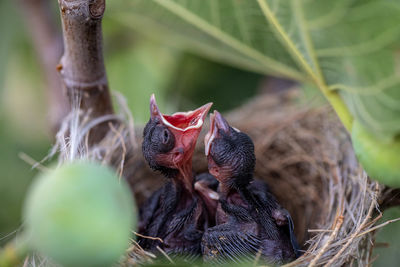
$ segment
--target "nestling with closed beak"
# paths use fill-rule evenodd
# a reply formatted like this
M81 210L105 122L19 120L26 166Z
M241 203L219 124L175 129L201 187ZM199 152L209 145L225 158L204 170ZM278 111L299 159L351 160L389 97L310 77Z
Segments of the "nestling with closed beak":
M209 172L219 181L218 191L219 195L219 203L216 212L216 226L206 229L202 239L202 251L204 260L223 264L228 261L242 262L253 261L258 253L263 261L270 264L280 264L288 262L299 256L298 248L293 229L293 222L288 212L281 207L273 196L268 190L266 184L260 181L253 181L253 174L255 167L254 145L250 137L229 125L219 112L215 111L210 117L210 129L205 138L205 152L208 159Z

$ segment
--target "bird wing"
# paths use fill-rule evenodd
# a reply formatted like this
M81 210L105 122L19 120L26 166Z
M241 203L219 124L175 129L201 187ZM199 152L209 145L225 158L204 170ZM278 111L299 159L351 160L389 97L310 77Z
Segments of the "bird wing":
M172 183L167 183L152 195L141 209L141 217L139 227L139 233L149 236L156 237L162 237L162 232L165 226L166 221L170 218L170 214L175 209L178 200L176 196L177 194L173 187ZM147 239L145 243L151 243L151 240Z
M205 260L214 262L221 264L231 261L237 263L250 262L254 261L255 256L261 247L261 241L257 235L239 230L237 226L231 225L229 223L210 228L204 233L202 241L202 251Z
M288 226L287 224L290 240L290 241L292 245L293 249L295 253L296 258L300 257L301 255L301 253L299 249L299 244L298 246L297 240L294 233L294 224L292 219L289 213L287 213L286 215L288 222Z
M279 238L279 232L273 230L278 229L283 229L284 233L288 236L296 258L300 256L299 246L296 239L294 231L294 224L289 212L285 209L281 207L274 196L268 190L267 186L263 187L262 186L263 181L257 184L261 190L255 188L254 196L257 203L263 203L267 209L261 209L260 212L261 221L267 233L275 240ZM273 226L271 225L270 216L272 217L274 224Z
M182 210L173 215L173 216L169 224L166 234L167 235L171 233L176 231L180 231L187 223L191 221L194 216L198 202L196 198L194 201L192 201L191 205L185 209Z
M220 199L219 201L224 212L225 212L236 219L239 222L249 222L253 220L253 219L250 214L249 209L246 209L246 208L239 205L236 205L228 203L225 199Z
M155 212L159 206L160 197L161 197L163 190L163 188L161 188L152 194L150 198L148 198L142 207L141 206L140 213L139 232L144 233L146 228L147 228Z

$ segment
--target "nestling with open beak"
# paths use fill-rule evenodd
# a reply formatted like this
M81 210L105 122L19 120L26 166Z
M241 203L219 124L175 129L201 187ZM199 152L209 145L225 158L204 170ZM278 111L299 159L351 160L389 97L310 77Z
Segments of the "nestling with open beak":
M254 144L247 135L230 126L220 113L216 111L210 117L210 129L205 138L205 150L208 161L209 172L219 181L219 202L216 214L216 226L210 228L203 234L202 245L203 258L207 261L222 263L229 261L241 262L253 261L257 254L260 253L261 259L270 264L281 264L295 259L298 255L297 243L293 231L293 224L288 212L280 207L276 200L268 190L266 184L260 181L253 181L253 175L255 164Z
M139 244L145 249L156 251L158 246L170 255L177 255L190 259L201 255L201 249L200 245L203 232L209 227L209 221L215 221L210 216L204 199L194 188L194 179L192 167L192 157L197 139L212 103L207 104L193 111L176 113L171 115L162 114L157 105L153 94L150 100L150 120L144 128L142 149L144 157L152 169L160 172L166 177L170 179L164 186L152 195L142 207L140 215L139 233L148 236L161 238L163 242L139 237Z

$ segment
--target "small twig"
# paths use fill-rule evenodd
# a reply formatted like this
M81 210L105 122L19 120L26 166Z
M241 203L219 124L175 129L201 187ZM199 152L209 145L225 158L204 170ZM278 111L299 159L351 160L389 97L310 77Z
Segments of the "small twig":
M309 229L307 230L309 233L318 232L332 232L335 230L327 229Z
M396 218L396 219L389 220L383 223L369 229L363 232L359 233L356 237L359 237L368 233L374 231L387 225L395 222L400 221L400 218Z
M260 248L257 252L256 256L254 260L253 265L254 267L257 266L258 263L260 259L262 252L262 251Z
M140 234L134 231L132 231L132 233L140 237L152 240L157 240L161 242L161 243L165 243L164 242L161 238L157 237L153 237Z
M27 256L24 261L23 266L24 267L28 267L29 261L29 256Z
M156 254L155 256L154 254L143 249L138 242L133 239L131 239L131 242L135 244L129 248L128 249L127 251L129 252L135 250L135 249L139 250L144 254L147 256L151 257L152 258L156 258Z
M309 267L315 266L317 262L322 256L325 252L331 243L336 237L341 226L343 222L344 218L341 214L337 219L336 224L334 230L331 234L328 239L320 250L318 254L314 257L312 261L310 262Z
M376 237L375 235L371 235L371 239L369 240L370 246L369 246L367 251L368 253L366 258L367 266L372 266L372 263L374 259L372 259L373 253L374 247L375 249L376 241Z
M164 250L163 250L158 246L156 247L158 251L159 250L170 262L170 263L175 264L173 260L168 256Z
M43 172L48 172L49 170L50 169L44 166L39 162L35 160L31 157L25 153L24 152L20 152L18 155L20 159L27 163L28 164L33 168L31 169L35 169L35 168Z
M338 251L334 257L329 260L329 262L324 266L331 266L343 253L353 241L357 236L360 231L368 222L368 221L371 217L372 212L375 206L375 201L372 200L366 217L364 219L357 231L353 233L346 243L346 244L342 246L342 248ZM379 184L376 184L376 189L374 190L378 191L379 189Z
M144 250L135 240L131 239L132 244L126 251L127 256L126 263L129 263L135 265L141 265L140 263L146 262L149 263L153 263L153 259L157 258L154 254Z
M368 267L371 266L373 266L373 263L378 259L380 255L378 254L376 255L371 259L370 260L368 263Z
M134 119L131 112L129 108L126 100L121 93L119 93L115 91L112 92L113 96L117 99L118 106L128 119L127 125L130 139L129 141L131 145L132 145L134 149L137 148L137 140L135 132Z
M383 214L382 213L378 213L380 214L370 222L366 224L364 228L363 229L370 227L370 226L375 224L377 221L383 217Z
M121 134L119 130L118 132L117 130L113 125L112 123L109 123L109 126L111 130L120 140L121 145L122 149L120 165L119 170L119 179L121 179L122 178L123 170L125 162L125 158L127 151L126 146L124 140L124 139Z
M376 242L375 245L376 248L389 248L390 246L391 245L387 242Z

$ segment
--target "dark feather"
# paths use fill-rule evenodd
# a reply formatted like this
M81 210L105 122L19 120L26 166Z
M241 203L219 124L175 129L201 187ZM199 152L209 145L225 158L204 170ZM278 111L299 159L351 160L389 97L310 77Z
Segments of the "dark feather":
M139 228L139 232L144 232L147 227L152 219L153 219L153 214L154 216L156 210L159 208L160 198L163 192L163 188L161 188L154 192L153 195L149 198L147 199L145 203L141 206L139 214L140 214Z
M216 175L222 184L220 192L223 196L219 200L222 210L217 210L217 216L223 224L214 227L207 230L203 237L203 248L205 260L210 260L242 262L246 259L254 259L255 255L260 251L262 259L269 263L278 264L295 259L298 247L293 230L293 223L288 212L281 207L274 196L270 193L266 184L260 181L253 181L253 175L255 164L254 144L246 134L227 127L222 126L218 132L210 147L209 159L212 165L210 172ZM221 117L217 117L219 125L227 124ZM223 235L222 241L218 236ZM218 112L216 116L220 116Z
M195 212L197 205L197 200L193 201L192 201L191 205L187 208L180 211L174 214L173 213L172 219L169 223L168 229L165 233L165 235L168 235L173 232L180 231L181 231L184 226L193 219L193 216Z
M240 223L243 222L248 222L253 220L249 212L249 210L241 206L230 204L225 200L224 199L220 199L221 206L224 211L229 214L233 215L235 219L237 219Z
M294 232L294 224L290 215L291 214L287 214L287 218L289 223L288 224L288 230L292 247L294 251L296 258L300 257L303 254L301 254L299 246L296 238Z
M224 225L217 226L209 229L204 233L202 242L203 246L208 248L205 257L206 260L214 261L223 259L223 261L230 260L236 262L243 262L254 259L255 254L261 245L261 240L257 236L250 233L244 233L240 231L233 225L224 224Z

